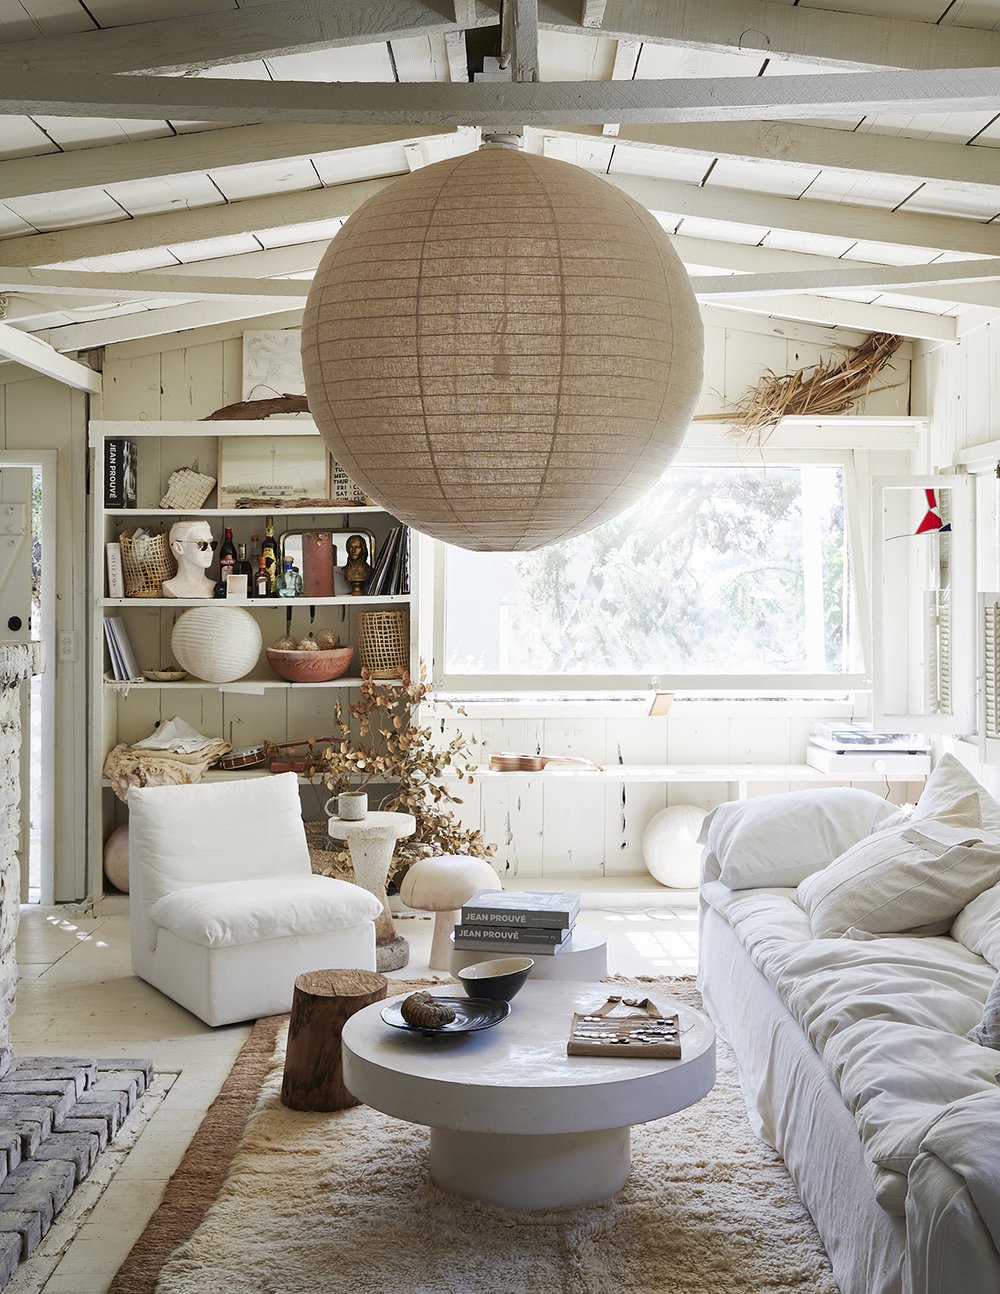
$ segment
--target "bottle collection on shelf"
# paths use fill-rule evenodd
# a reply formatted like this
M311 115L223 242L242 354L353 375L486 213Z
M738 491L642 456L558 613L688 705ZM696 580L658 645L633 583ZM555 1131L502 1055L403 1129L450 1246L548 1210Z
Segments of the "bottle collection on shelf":
M291 557L284 549L285 535L280 542L275 534L273 516L265 517L265 536L251 535L249 551L245 542L235 543L232 526L225 526L223 538L218 547L218 578L206 579L216 545L207 521L178 520L169 530L169 548L178 566L178 577L185 563L199 568L196 574L162 581L164 596L192 598L209 597L239 599L329 597L344 593L356 596L391 596L409 593L409 528L395 525L375 555L372 535L350 533L346 539L343 565L337 565L338 549L332 531L289 532L304 539ZM116 598L130 596L121 579L121 543L113 542L107 545L109 597ZM200 553L189 550L195 544Z

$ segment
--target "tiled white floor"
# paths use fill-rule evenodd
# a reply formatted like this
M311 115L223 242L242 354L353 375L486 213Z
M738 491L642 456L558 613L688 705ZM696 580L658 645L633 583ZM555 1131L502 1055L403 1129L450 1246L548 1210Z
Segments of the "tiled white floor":
M99 1183L78 1192L41 1247L6 1287L9 1294L102 1294L156 1207L203 1114L217 1093L249 1031L247 1025L211 1029L132 975L129 960L127 898L105 899L100 916L81 917L68 908L23 907L17 946L20 979L11 1030L15 1056L38 1054L151 1058L158 1075L136 1143L99 1195ZM582 922L607 934L610 972L628 975L694 974L697 954L697 913L694 895L647 888L639 891L585 892ZM396 926L410 943L410 964L394 974L402 979L432 976L427 965L431 933L430 916L399 915Z

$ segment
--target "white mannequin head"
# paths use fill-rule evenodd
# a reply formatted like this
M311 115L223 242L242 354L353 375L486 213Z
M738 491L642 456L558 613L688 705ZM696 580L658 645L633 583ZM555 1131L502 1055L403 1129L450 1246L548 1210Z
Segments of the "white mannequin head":
M214 592L214 582L206 576L205 572L214 559L215 543L208 522L203 520L188 519L175 522L169 533L169 547L177 562L177 575L163 584L164 591L168 596L181 597L212 597Z

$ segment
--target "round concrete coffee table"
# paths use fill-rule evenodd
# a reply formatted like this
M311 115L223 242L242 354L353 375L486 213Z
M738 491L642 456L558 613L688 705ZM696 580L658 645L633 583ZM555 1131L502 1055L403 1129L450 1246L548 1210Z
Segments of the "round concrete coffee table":
M715 1032L705 1016L658 993L649 994L663 1014L680 1016L682 1059L571 1057L565 1053L573 1014L593 1011L617 990L614 985L530 981L513 1000L510 1016L495 1027L463 1035L425 1037L388 1026L381 1018L382 1002L365 1008L346 1021L342 1036L344 1081L351 1094L388 1115L429 1126L431 1179L443 1190L519 1212L582 1205L608 1198L621 1190L630 1173L630 1126L669 1115L698 1101L712 1088L715 1076ZM459 996L460 990L448 986L434 996Z

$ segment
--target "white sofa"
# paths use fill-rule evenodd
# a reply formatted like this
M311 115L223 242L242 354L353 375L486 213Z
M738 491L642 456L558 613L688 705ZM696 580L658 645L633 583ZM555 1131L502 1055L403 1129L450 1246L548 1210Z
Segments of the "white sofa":
M707 1010L736 1053L751 1120L760 1136L781 1153L825 1243L842 1294L998 1294L1000 1282L1000 1085L1000 807L956 760L947 756L937 766L910 818L861 790L800 792L720 806L707 817L702 837L700 986Z
M374 919L383 911L379 899L358 885L312 874L295 773L266 778L129 789L130 942L133 972L213 1027L290 1010L296 976L306 971L337 968L376 969Z

